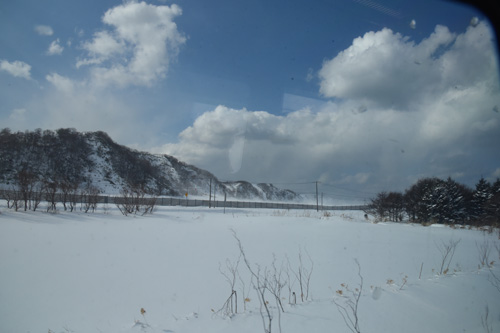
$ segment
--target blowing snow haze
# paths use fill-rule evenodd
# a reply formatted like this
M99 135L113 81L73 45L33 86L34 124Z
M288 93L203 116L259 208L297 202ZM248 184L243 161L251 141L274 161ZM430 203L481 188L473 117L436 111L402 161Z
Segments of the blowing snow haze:
M321 192L336 198L370 197L382 190L402 190L423 177L450 177L471 187L481 176L492 182L500 175L500 156L497 151L500 140L500 94L495 37L486 16L472 8L449 2L429 1L407 2L342 0L333 2L259 1L236 3L225 0L207 1L76 1L68 2L21 0L0 5L0 123L14 131L43 129L75 128L79 131L103 131L122 144L141 150L175 156L181 160L207 170L221 180L245 179L253 183L276 183L300 192L314 191L311 182L320 181Z

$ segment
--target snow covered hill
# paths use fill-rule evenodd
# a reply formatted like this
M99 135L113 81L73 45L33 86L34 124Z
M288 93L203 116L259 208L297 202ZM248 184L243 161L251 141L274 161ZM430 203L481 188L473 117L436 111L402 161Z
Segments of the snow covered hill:
M252 184L246 181L230 182L221 182L211 173L180 161L173 156L153 154L134 150L116 143L104 132L92 132L80 133L70 129L60 129L56 131L11 132L5 129L0 132L0 184L7 188L16 184L19 172L24 171L41 181L78 183L82 187L89 185L95 186L104 193L109 194L119 193L123 187L142 187L148 194L181 196L185 194L208 197L210 191L223 195L224 191L230 197L241 199L279 200L292 200L298 197L293 191L281 189L269 184Z

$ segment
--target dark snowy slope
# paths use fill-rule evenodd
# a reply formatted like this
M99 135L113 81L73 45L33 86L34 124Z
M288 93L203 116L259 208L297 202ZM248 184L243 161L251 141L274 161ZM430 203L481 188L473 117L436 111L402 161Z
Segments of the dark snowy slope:
M191 195L207 195L211 188L222 196L224 192L230 197L245 199L284 200L294 200L297 196L293 191L280 189L270 184L252 184L246 181L230 182L221 182L211 173L180 161L172 156L137 151L116 143L105 133L100 131L80 133L72 129L61 129L54 131L40 130L21 132L15 132L5 129L0 132L0 183L3 187L18 186L20 174L27 175L41 181L77 184L81 187L92 185L109 194L118 193L122 188L141 187L148 193L156 195L183 195L187 192Z

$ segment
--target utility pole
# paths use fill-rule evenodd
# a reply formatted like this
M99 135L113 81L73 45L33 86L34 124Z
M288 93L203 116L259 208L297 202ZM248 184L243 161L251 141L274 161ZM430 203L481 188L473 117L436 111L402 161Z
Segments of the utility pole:
M209 193L209 208L211 208L211 197L212 197L211 193L212 179L210 178Z
M224 213L225 215L226 201L226 192L224 189Z
M318 181L316 181L316 199L317 207L317 211L319 211L319 207L318 194Z

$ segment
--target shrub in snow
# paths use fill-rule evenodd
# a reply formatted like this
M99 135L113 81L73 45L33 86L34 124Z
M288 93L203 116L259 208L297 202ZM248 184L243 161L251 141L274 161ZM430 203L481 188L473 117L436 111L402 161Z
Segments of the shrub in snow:
M361 274L361 268L359 263L357 259L355 261L358 267L358 274L360 281L359 286L353 289L343 282L340 289L336 291L337 299L334 296L333 301L336 306L338 311L341 315L346 325L350 331L356 333L360 333L358 310L359 303L361 296L363 285L363 278Z
M442 255L442 259L439 274L445 274L449 271L449 267L452 261L457 246L460 241L460 238L457 242L451 239L446 244L443 240L441 244L435 244Z
M242 259L250 276L250 284L256 293L259 304L259 310L262 320L264 332L271 333L274 316L277 312L277 323L278 329L281 333L281 314L286 311L282 301L282 292L285 287L288 287L289 295L288 299L290 304L297 304L296 293L292 290L296 282L300 288L301 299L304 303L309 297L310 282L313 270L314 263L307 252L308 261L307 266L304 262L301 249L299 252L299 264L294 271L288 257L279 264L275 255L273 253L273 260L270 267L264 266L257 264L252 265L248 259L244 250L241 241L232 229L233 236L237 241L240 253L238 259L234 263L227 259L225 269L219 268L220 272L226 279L232 292L218 311L212 310L215 314L219 314L225 317L231 317L237 313L237 293L235 289L236 277L238 277L242 287L242 291L244 308L246 311L246 303L250 302L248 295L249 290L246 289L244 280L240 274L239 267L240 260ZM275 305L274 312L270 302L274 298Z
M144 215L150 213L152 213L156 204L156 198L146 196L146 192L143 188L137 187L135 188L125 188L120 191L121 196L115 198L114 201L116 205L122 214L126 216L130 214L138 214Z

